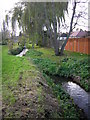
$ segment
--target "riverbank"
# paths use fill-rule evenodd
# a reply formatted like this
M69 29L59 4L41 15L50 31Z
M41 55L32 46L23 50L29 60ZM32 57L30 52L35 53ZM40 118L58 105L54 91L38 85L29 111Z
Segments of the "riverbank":
M47 74L52 75L62 76L68 78L70 77L75 82L85 89L85 90L89 92L90 91L90 87L89 80L90 80L89 73L89 60L90 56L83 54L78 53L74 53L67 51L65 51L65 55L63 56L55 56L54 51L53 49L49 48L38 48L36 49L30 49L26 55L27 56L31 58L34 62L34 63L39 65L38 66L42 71L43 69L43 72Z
M47 78L47 80L45 79L46 77L41 73L37 67L37 66L32 63L31 56L30 57L18 57L11 55L8 54L8 50L7 46L3 46L2 61L3 59L2 66L2 91L3 104L2 108L3 118L48 118L73 118L79 120L82 116L83 118L82 111L78 109L78 113L76 107L69 95L64 92L60 86L56 86L53 82ZM52 86L54 89L54 91L51 90L53 89L49 86ZM38 56L41 56L39 55L43 53L38 53Z
M51 90L47 84L41 73L40 73L36 67L31 61L24 57L18 57L11 55L8 54L8 50L7 46L3 46L2 55L2 94L3 103L2 106L2 112L3 118L21 118L19 119L26 118L47 118L51 117L58 118L63 116L62 110L59 106L58 100L56 99Z

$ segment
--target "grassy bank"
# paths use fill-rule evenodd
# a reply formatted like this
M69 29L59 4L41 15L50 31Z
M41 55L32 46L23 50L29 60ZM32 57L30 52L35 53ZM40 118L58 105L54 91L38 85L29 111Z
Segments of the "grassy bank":
M3 101L9 105L13 104L15 102L16 98L14 97L13 90L17 86L19 79L20 75L25 72L29 70L35 70L35 68L31 65L30 64L26 58L22 57L22 58L14 56L8 54L8 48L7 46L3 46L2 49L2 76L3 92Z
M34 63L38 64L38 66L42 71L43 69L43 72L48 74L61 76L68 77L66 78L70 77L87 91L90 91L90 87L89 80L90 80L89 75L89 60L90 56L78 53L74 53L67 51L65 51L65 55L63 56L55 56L54 51L53 49L49 48L38 48L34 50L30 49L28 53L27 52L27 56L28 56L33 59Z
M67 77L71 76L67 73L71 71L64 72L64 68L65 68L66 71L68 69L64 67L63 67L63 71L61 70L60 72L60 67L61 69L62 65L66 65L64 64L68 62L66 61L69 61L68 63L72 63L69 60L69 58L73 62L78 60L75 59L75 53L73 54L69 52L66 51L65 54L67 54L63 56L62 55L61 60L59 56L55 56L54 53L53 49L42 48L38 48L36 49L30 49L26 55L27 57L31 57L29 58L33 60L32 61L36 64L43 74L46 79L48 84L52 89L54 94L57 98L60 104L64 111L63 115L65 115L62 117L67 118L74 118L79 119L82 112L78 109L76 107L73 103L73 102L69 95L65 93L60 84L58 85L54 83L52 79L48 76L46 75L57 75ZM80 57L80 54L77 54L76 52L76 54L79 58L80 61L84 61L82 60L86 59L87 55L84 55ZM78 110L78 114L74 114L77 113ZM73 56L70 56L71 55Z
M55 85L45 73L44 75L44 79L41 73L39 71L37 67L33 64L29 58L29 57L23 57L22 58L10 55L8 55L8 50L7 46L3 46L2 59L3 60L2 65L2 74L3 96L3 117L6 118L69 118L80 119L82 111L78 110L78 113L76 107L73 102L67 94L61 89L60 85L58 86ZM27 55L28 56L28 54L31 53L34 58L38 53L38 57L39 57L44 54L41 52L32 51L32 52L27 53ZM49 59L47 63L50 62L49 65L51 62ZM50 87L51 87L53 88L53 93L52 90ZM53 65L57 64L52 62L53 64ZM56 95L56 99L55 97Z

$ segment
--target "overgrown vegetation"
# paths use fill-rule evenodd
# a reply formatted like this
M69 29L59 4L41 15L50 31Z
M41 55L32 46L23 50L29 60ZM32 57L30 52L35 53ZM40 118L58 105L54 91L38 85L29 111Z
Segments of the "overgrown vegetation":
M84 87L86 91L90 91L89 80L90 79L89 72L89 68L88 59L86 58L79 60L75 59L77 58L73 58L69 57L71 58L66 58L62 60L60 67L58 67L57 74L61 76L70 77L72 77L74 79L73 77L78 76L80 76L79 80L77 77L77 82L83 87Z
M80 76L80 79L76 82L79 83L86 91L90 91L89 80L89 71L88 56L86 55L81 55L77 53L66 52L67 55L63 57L62 56L60 61L60 57L58 57L54 55L53 54L53 49L49 49L47 50L43 48L42 50L42 48L40 49L41 48L34 50L33 49L28 52L27 55L28 56L33 59L34 63L38 65L38 68L39 66L42 71L43 69L43 73L45 73L49 75L55 75L67 77L72 77L74 80L74 77L79 76ZM79 59L76 59L76 55L77 57ZM46 50L46 54L45 52Z
M22 53L23 47L18 47L10 50L9 49L9 53L13 55L16 55L20 53L21 51Z
M24 117L25 117L27 110L30 116L28 117L36 117L36 112L39 117L44 117L49 118L47 117L61 118L59 117L68 118L74 118L78 120L79 119L82 112L79 110L77 113L76 107L73 102L72 99L70 99L69 95L64 92L60 85L58 85L54 84L52 80L45 74L43 74L47 81L48 85L52 87L53 91L53 92L57 98L59 103L58 106L60 109L60 111L58 113L57 110L56 101L55 104L54 102L55 98L51 97L52 95L52 93L49 94L49 88L47 88L43 77L40 76L40 72L36 70L36 68L31 62L29 63L27 59L28 58L23 57L21 58L14 56L8 54L8 51L7 46L3 46L3 52L2 56L3 60L2 69L2 78L3 76L2 82L3 88L2 86L3 94L3 105L7 105L5 106L4 106L6 110L5 116L8 117L12 118L15 117L21 117L22 113ZM36 57L38 54L38 57L41 57L43 54L43 52L39 52L35 50L31 50L28 52L32 51L31 56ZM56 63L52 62L48 59L43 59L42 64L44 63L48 67L50 63L52 67L54 64L56 67ZM47 110L47 106L49 110L50 105L52 106L51 111ZM51 101L47 103L47 99L52 99L52 101L48 100ZM31 116L33 111L35 111L34 116ZM23 110L23 105L25 108L23 113L22 109ZM45 85L43 88L44 83ZM54 104L54 108L53 106L52 108L53 105ZM33 98L31 97L34 96ZM50 103L52 102L53 104ZM28 107L29 104L29 109ZM29 94L29 98L28 96ZM14 104L14 108L13 106ZM39 64L40 66L40 63ZM41 66L42 68L42 65ZM46 91L43 91L44 90Z
M63 110L63 118L67 118L65 119L69 118L73 118L77 120L81 117L83 116L79 116L83 113L78 109L78 113L76 108L75 110L76 107L74 103L73 102L73 101L67 93L66 92L65 93L60 84L56 85L58 84L55 84L51 78L45 74L43 74L47 81L47 82L51 88L52 88L53 92L57 98L60 104L60 106Z
M73 118L78 119L82 116L80 116L82 112L78 109L78 113L76 107L73 102L73 101L67 93L66 94L62 88L61 84L55 84L54 81L47 75L59 75L61 76L59 72L59 67L61 66L57 65L59 64L53 61L49 58L46 58L46 56L44 56L45 48L43 53L42 49L42 47L40 52L40 47L38 52L38 48L37 50L30 49L26 56L29 57L30 55L30 58L35 62L33 63L37 64L40 69L43 73L44 78L45 77L48 84L52 89L54 94L57 98L60 104L59 104L60 106L63 110L63 118ZM62 59L61 63L63 64L63 61L64 63L66 59ZM63 73L63 71L60 72ZM54 57L56 57L55 55ZM64 76L63 74L62 76ZM52 54L52 51L51 52Z
M7 45L8 41L7 38L6 40L2 40L0 43L0 45Z

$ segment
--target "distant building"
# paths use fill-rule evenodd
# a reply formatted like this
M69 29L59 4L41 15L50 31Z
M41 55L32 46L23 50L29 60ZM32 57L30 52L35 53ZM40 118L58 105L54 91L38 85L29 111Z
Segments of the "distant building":
M88 35L87 31L85 31L79 30L81 31L76 31L71 33L70 38L82 38L87 36Z
M58 37L57 40L66 40L68 34L66 33L62 33L61 35L60 33Z

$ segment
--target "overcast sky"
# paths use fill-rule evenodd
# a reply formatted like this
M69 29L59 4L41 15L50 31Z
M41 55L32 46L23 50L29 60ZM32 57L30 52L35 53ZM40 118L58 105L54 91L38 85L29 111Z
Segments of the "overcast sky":
M84 17L80 17L77 22L77 24L74 30L75 31L78 27L79 31L80 29L87 30L88 30L88 2L83 3L83 1L84 1L86 0L81 0L82 3L78 3L76 7L76 15L78 15L78 13L82 12L83 13L82 16ZM70 21L72 16L72 2L70 2L68 6L68 13L70 14L66 14L65 16L66 20L65 18L66 21L66 24L69 25L70 25ZM76 22L77 18L74 18L74 24ZM87 14L86 15L86 13L87 13Z
M1 28L3 19L5 18L5 15L6 11L5 13L6 9L7 11L14 7L15 3L16 3L20 0L1 0L0 3L0 30Z
M2 0L0 3L0 29L1 31L2 23L3 19L5 18L5 14L6 12L4 11L7 11L14 7L15 3L19 2L21 0ZM80 18L82 19L79 19L78 23L80 24L75 27L78 28L80 29L80 28L84 30L88 30L88 20L85 20L89 18L88 17L87 15L83 17L85 17L85 19ZM84 11L86 9L85 13L86 12L88 12L88 3L84 4L86 3L82 3L81 7L82 6L81 8L78 4L77 9L77 11L82 11L80 10ZM66 24L69 25L70 23L70 18L72 14L71 10L71 8L72 10L71 5L69 5L69 9L70 7L69 12L69 16L66 16ZM84 1L86 0L81 0Z

